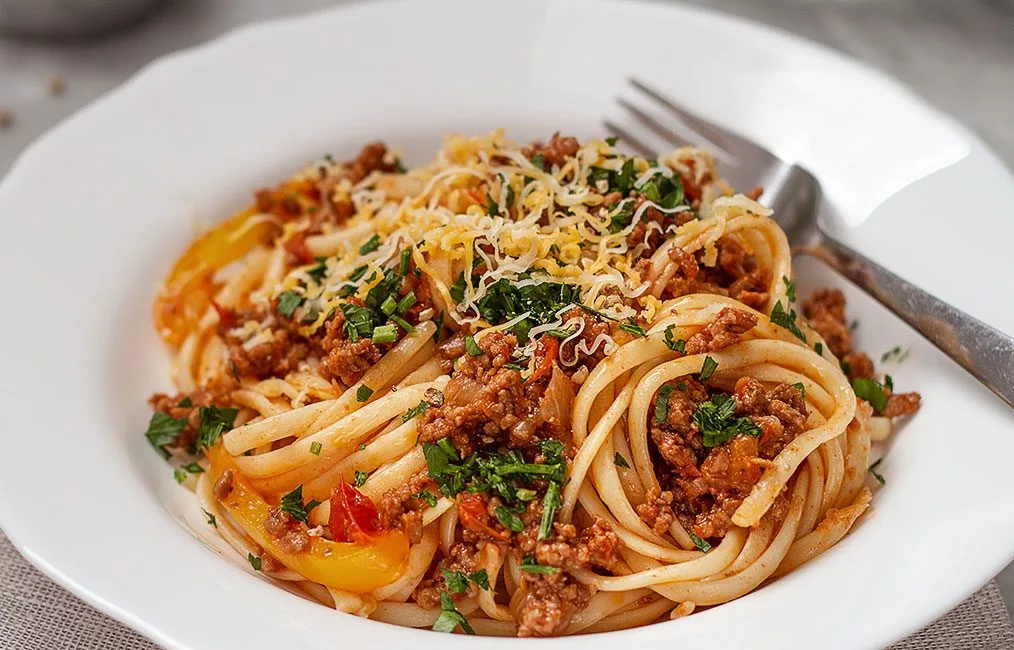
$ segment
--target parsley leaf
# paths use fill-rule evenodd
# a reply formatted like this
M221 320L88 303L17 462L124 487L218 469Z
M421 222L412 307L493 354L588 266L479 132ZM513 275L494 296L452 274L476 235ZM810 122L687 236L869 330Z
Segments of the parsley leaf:
M675 325L669 325L665 330L664 335L665 345L671 350L680 353L685 353L685 348L686 342L682 339L675 339L674 337Z
M365 384L361 384L358 388L356 394L356 398L357 402L364 402L368 401L373 394L374 390Z
M884 476L877 471L877 468L881 463L883 459L879 459L869 466L868 472L873 475L876 480L882 485L886 485L886 480Z
M354 483L355 487L362 487L365 483L369 476L368 472L356 470L354 473Z
M881 413L887 405L887 396L884 392L883 387L877 382L873 380L859 377L852 380L853 388L856 395L861 398L869 402L877 413Z
M772 311L770 317L771 322L788 330L795 336L806 343L806 336L800 329L796 323L797 314L794 309L786 312L782 306L781 301L777 301Z
M293 291L285 291L279 295L277 307L277 311L281 314L287 317L291 317L296 309L303 301L303 296Z
M625 458L617 451L614 456L614 465L624 468L630 468L630 466Z
M802 382L798 382L790 386L800 391L803 399L806 400L806 391L805 386Z
M216 528L217 528L217 520L215 515L202 508L202 512L205 514L206 518L208 524Z
M736 407L735 399L723 394L715 394L709 400L699 404L692 419L702 434L704 447L715 447L723 444L737 435L743 434L758 437L763 431L748 417L733 418Z
M233 423L238 412L237 408L221 408L213 405L208 407L202 407L199 412L200 420L197 440L195 444L196 451L213 447L222 433L233 428Z
M892 360L896 360L899 362L903 361L908 355L908 351L904 349L900 346L896 345L881 356L881 362L885 363Z
M192 400L190 396L185 396L177 405L178 408L188 408L192 407Z
M157 411L152 414L145 436L153 447L166 459L170 455L164 446L174 443L187 423L186 419L176 419L164 413Z
M543 509L538 536L538 540L544 540L548 538L552 531L552 525L553 519L557 510L562 504L559 483L552 481L548 487L543 502Z
M262 558L254 556L250 553L248 553L248 561L252 567L256 571L261 571L262 563Z
M542 171L546 171L545 160L543 154L537 154L530 159L531 164Z
M605 138L605 141L610 147L614 147L617 143L619 139L617 136L613 136Z
M411 496L418 499L423 501L430 507L435 507L438 501L437 497L428 490L424 490Z
M619 325L620 329L635 336L642 337L646 337L647 333L645 329L632 318L628 318L628 320Z
M786 297L789 302L794 302L796 299L796 287L793 281L791 281L788 277L783 275L782 278L783 283L786 285Z
M553 574L557 573L561 570L556 567L536 564L534 556L529 555L524 556L520 565L520 569L529 573L546 574Z
M483 568L469 575L468 578L474 583L482 589L489 591L491 588L487 572L485 568Z
M498 506L495 510L496 517L504 527L513 532L522 532L524 529L524 523L519 517L503 506Z
M702 369L699 375L701 381L706 381L711 378L713 374L718 367L718 363L710 356L707 355L702 365Z
M311 454L318 456L320 455L322 449L322 445L319 441L315 441L311 443L310 450Z
M817 342L814 346L814 351L819 355L823 356L823 344L819 342Z
M481 349L478 345L474 337L470 335L465 338L465 349L468 356L474 357L482 355L483 353Z
M381 240L379 235L375 233L359 248L359 255L365 255L375 251L381 246Z
M403 422L407 422L415 417L419 415L426 410L430 405L422 399L418 405L407 410L405 414L403 414L402 419Z
M459 594L464 594L468 589L468 577L462 571L451 571L441 566L440 571L444 578L448 588L452 593Z
M673 384L665 384L659 388L655 403L654 415L656 423L664 423L668 418L670 396L674 389Z
M451 633L459 626L469 635L474 635L475 631L468 622L466 618L458 611L453 601L446 592L441 592L440 597L442 611L432 626L432 630L440 632Z
M313 500L304 505L302 493L302 483L294 489L281 497L278 507L279 511L288 513L295 519L304 523L307 523L309 512L321 503L319 501Z
M703 552L706 553L712 549L711 545L705 540L690 532L689 535L691 539L697 548Z
M634 212L634 199L623 199L616 207L613 211L609 213L610 221L608 227L608 231L612 234L619 233L631 224Z

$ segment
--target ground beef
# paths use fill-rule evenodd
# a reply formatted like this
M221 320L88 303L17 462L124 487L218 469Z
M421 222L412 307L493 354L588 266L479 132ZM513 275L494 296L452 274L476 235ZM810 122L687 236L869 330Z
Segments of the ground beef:
M304 524L298 521L288 513L274 506L263 524L267 533L278 542L279 548L286 553L293 554L300 554L308 551L312 543Z
M716 242L718 253L715 267L703 265L704 249L692 254L675 246L670 248L668 254L671 262L677 266L676 271L663 289L661 299L668 299L699 292L729 296L755 309L765 310L768 298L767 290L771 280L770 271L758 267L756 260L739 241L725 235ZM637 267L643 277L646 267Z
M465 347L465 343L467 335L464 331L459 331L437 346L437 351L440 362L442 372L449 374L453 371L454 361L464 355L466 351Z
M591 525L579 531L573 524L554 523L552 534L545 540L537 540L541 515L541 505L533 502L528 511L529 516L524 519L530 523L523 532L514 537L515 548L524 556L533 556L537 564L571 570L591 567L612 568L617 560L617 553L620 543L618 538L607 522L597 517Z
M649 207L645 209L640 218L627 236L626 241L629 248L633 249L643 243L646 247L641 257L650 257L661 245L667 239L667 230L672 226L681 226L697 218L696 213L690 209L668 214L654 207ZM635 200L633 207L634 214L647 199L643 196L638 196ZM659 224L660 228L648 228L651 223ZM620 195L617 191L606 196L607 200L614 195ZM610 204L603 203L607 208Z
M421 513L429 505L424 501L413 496L427 489L436 496L437 491L433 489L434 483L430 478L427 471L423 470L413 475L406 484L392 489L384 493L378 506L380 524L383 529L399 529L406 533L413 544L418 542L422 536L422 522Z
M449 554L441 559L432 567L429 575L421 581L413 593L412 598L421 607L431 609L437 609L441 607L440 596L441 592L446 592L456 601L460 601L466 597L475 596L478 592L478 587L470 580L467 589L464 593L458 594L448 588L441 569L453 572L458 571L468 576L481 568L479 557L482 546L466 541L461 541L454 544L450 549Z
M754 327L758 321L755 314L737 308L727 307L722 309L716 317L701 330L690 337L686 342L685 350L687 354L698 354L716 351L737 343L743 334Z
M537 432L531 430L530 424L536 418L536 408L548 382L548 376L535 382L526 382L518 370L503 367L510 362L517 343L514 335L495 330L480 338L477 342L483 353L477 356L464 356L460 366L444 389L444 404L436 409L429 409L420 416L418 428L421 442L434 442L447 436L464 457L478 448L497 443L506 443L512 447L522 447L532 443Z
M540 154L548 166L562 167L568 159L576 154L580 147L578 141L572 137L562 136L556 132L546 146L540 142L536 142L522 149L522 154L530 160Z
M636 511L642 521L658 535L663 535L669 530L674 520L674 515L672 509L673 495L672 491L662 491L658 488L650 488L647 493L644 502L636 507Z
M538 636L543 637L559 635L564 631L574 614L587 606L590 596L588 588L573 581L568 574L561 572L553 574L533 574L522 571L522 588L527 592L517 613L517 618L519 629L518 635L522 637Z
M767 459L773 458L787 444L806 429L807 411L801 389L781 382L768 389L758 380L742 376L735 385L734 396L737 405L736 414L749 416L763 431L760 441L760 456Z
M638 511L642 519L660 533L667 529L675 515L687 529L704 539L723 537L731 525L731 517L763 473L758 459L771 459L790 441L806 429L806 408L800 390L785 383L768 388L753 378L741 378L735 386L736 415L749 417L763 431L759 437L739 435L719 447L707 448L693 417L700 404L710 398L707 387L688 376L669 383L674 388L670 391L666 421L659 423L654 420L655 408L651 409L650 434L659 462L657 466L663 489L650 492Z
M738 435L724 445L713 448L701 465L699 477L681 484L683 495L689 505L699 513L694 520L693 532L703 539L723 537L732 525L731 517L763 473L755 461L758 456L758 439L747 435Z
M297 369L310 353L311 349L304 338L298 334L294 323L281 319L273 307L257 307L238 310L219 309L220 320L218 326L218 332L229 349L230 372L237 377L252 377L259 380L274 376L283 377ZM259 323L261 331L266 333L264 340L248 350L245 344L248 339L244 337L242 325L250 321Z
M822 289L816 291L803 302L803 312L812 327L825 341L830 351L841 360L842 369L850 379L862 378L875 379L875 370L873 362L865 353L853 351L850 328L846 325L845 300L843 293L836 289ZM896 417L916 413L921 403L921 395L916 392L894 394L892 390L885 387L883 391L888 398L887 405L879 415L887 417Z
M197 440L200 423L200 411L202 407L216 406L225 407L231 405L230 393L238 386L232 377L224 377L215 383L208 386L201 387L189 393L177 393L173 395L155 393L148 400L153 410L163 413L177 420L185 420L185 425L170 448L186 449ZM188 401L190 406L180 406Z
M803 313L812 328L823 338L829 349L836 357L841 358L850 352L852 347L851 334L845 320L845 300L841 291L836 289L822 289L816 291L802 303Z
M351 342L344 327L345 319L341 312L337 311L333 317L326 323L325 332L321 345L323 353L319 368L319 371L327 377L336 376L345 386L351 386L359 381L366 372L382 358L383 354L380 348L368 338L361 338Z
M896 417L913 414L919 409L921 402L921 397L919 393L915 392L908 392L910 393L889 394L886 406L881 414L886 417Z
M606 355L606 346L603 342L594 348L596 339L603 334L608 335L610 331L609 323L580 308L574 308L562 315L561 320L565 323L573 319L580 319L584 324L580 335L562 345L559 354L563 367L571 373L581 367L586 367L590 372ZM587 350L593 350L590 354Z

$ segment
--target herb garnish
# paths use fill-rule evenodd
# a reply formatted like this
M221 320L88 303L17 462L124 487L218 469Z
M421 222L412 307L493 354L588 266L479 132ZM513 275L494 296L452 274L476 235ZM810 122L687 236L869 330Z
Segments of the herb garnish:
M157 410L152 415L145 436L153 447L165 458L171 456L165 447L175 442L181 432L188 422L184 419L176 419Z
M208 407L202 407L199 412L200 422L197 439L195 443L195 451L213 447L222 433L233 428L233 423L238 412L237 408L221 408L213 405Z
M625 458L617 451L614 456L614 465L620 467L629 469L630 466Z
M217 520L215 515L202 508L202 512L205 514L206 518L208 524L216 528L217 528Z
M374 390L365 384L361 384L357 389L356 394L356 398L357 402L367 402L374 393Z
M288 513L295 519L307 524L309 511L321 504L316 500L312 500L304 504L303 500L302 491L303 486L301 484L294 489L281 497L278 507L279 511Z
M669 405L669 400L674 389L674 385L666 383L659 388L655 403L654 415L656 423L664 423L668 419Z
M520 564L520 569L529 573L546 574L553 574L557 573L561 570L556 567L536 564L534 556L529 555L525 555Z
M782 306L781 301L777 301L772 311L770 317L771 322L788 330L795 336L806 343L806 337L796 323L797 314L794 309L786 312Z
M362 487L365 483L369 476L368 472L356 470L354 473L354 483L355 487Z
M365 255L375 251L380 247L381 241L379 234L374 233L359 249L359 255Z
M318 441L313 441L310 446L310 453L316 456L320 455L322 448L322 444Z
M407 422L415 417L419 415L426 410L430 405L422 399L418 405L407 410L405 414L403 414L402 419L403 422Z
M796 299L796 287L793 281L791 281L788 277L783 275L782 278L783 283L786 285L786 297L789 302L794 302Z
M712 549L711 545L705 540L690 532L689 535L691 539L697 548L703 552L706 553Z
M675 339L674 337L675 325L669 325L664 332L664 337L665 345L671 350L680 353L685 353L685 348L686 342L682 339Z
M699 375L700 381L706 381L710 379L715 371L718 367L718 363L710 356L706 356L702 365L702 369Z
M252 555L252 553L248 553L248 561L252 567L256 571L261 571L262 567L262 558Z
M868 472L873 475L876 480L882 485L886 485L886 480L884 476L877 471L877 468L881 463L883 459L881 458L876 461L868 467Z
M291 317L295 310L303 301L303 296L293 291L285 291L280 294L278 298L277 311L281 314L287 317Z
M852 383L854 391L857 396L869 402L877 413L881 413L887 405L887 396L884 392L883 387L876 381L869 379L859 377L854 379Z
M619 325L620 329L635 336L642 337L646 337L647 333L645 329L632 318L628 318L628 320Z
M723 444L737 435L743 434L757 437L761 435L762 431L749 417L732 418L736 408L735 400L726 395L718 393L712 396L709 400L699 404L692 418L702 434L704 447L715 447Z
M440 632L452 633L459 626L464 630L466 634L474 635L475 631L468 622L466 618L459 612L450 596L445 592L441 592L440 596L441 604L441 613L432 626L432 630Z
M435 507L438 501L437 497L428 490L424 490L411 496L415 498L419 499L423 501L430 507Z

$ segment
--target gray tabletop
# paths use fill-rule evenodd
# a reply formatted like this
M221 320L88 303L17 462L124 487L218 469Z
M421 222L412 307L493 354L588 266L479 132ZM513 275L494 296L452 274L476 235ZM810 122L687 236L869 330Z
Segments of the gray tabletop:
M1014 166L1014 0L691 0L691 4L714 7L757 20L826 44L895 75L936 106L955 116L977 132L1010 166ZM97 40L59 43L0 38L0 175L4 174L19 152L46 129L119 83L146 63L165 53L205 41L241 24L333 4L324 0L176 0L128 31ZM149 644L78 601L28 567L0 533L0 648L151 648ZM1001 593L1009 610L1014 602L1014 564L998 576L996 585L989 585L947 617L905 643L904 648L1014 648L1014 636L1000 600Z

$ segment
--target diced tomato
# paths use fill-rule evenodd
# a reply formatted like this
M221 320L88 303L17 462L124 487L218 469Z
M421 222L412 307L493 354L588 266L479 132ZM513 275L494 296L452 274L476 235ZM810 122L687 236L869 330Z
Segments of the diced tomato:
M539 349L542 350L542 355L535 371L527 381L529 383L534 382L546 375L551 371L559 350L559 340L556 336L544 335L539 340Z
M459 519L463 526L475 532L483 533L493 538L508 541L510 537L509 531L499 531L488 524L489 517L485 501L482 496L476 493L466 493L458 500L458 509Z
M330 501L330 509L329 526L333 541L344 542L350 541L360 543L368 542L370 538L379 534L381 530L377 508L371 500L356 488L343 480L333 489Z

